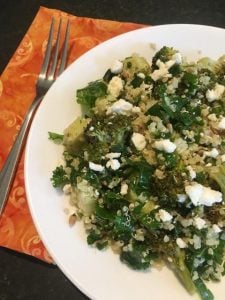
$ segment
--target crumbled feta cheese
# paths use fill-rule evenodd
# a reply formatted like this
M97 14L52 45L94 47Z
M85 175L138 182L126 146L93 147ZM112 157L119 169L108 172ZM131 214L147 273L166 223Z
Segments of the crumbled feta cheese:
M90 131L94 131L94 127L92 125L89 129Z
M177 194L177 196L178 202L182 203L187 199L187 195L185 194Z
M223 154L222 156L221 154L221 158L222 162L225 162L225 154Z
M212 227L215 233L220 233L222 231L220 227L216 224L212 224L214 225Z
M224 130L225 128L225 117L222 117L219 123L218 124L218 129Z
M193 272L192 280L194 281L198 279L199 277L198 272L196 271Z
M71 193L71 184L66 184L65 186L64 184L63 191L65 195L66 193L66 195Z
M134 233L134 238L138 241L144 241L145 237L144 238L144 233L143 229L137 229L135 235Z
M140 151L144 149L146 145L146 141L144 135L143 135L139 133L133 133L132 137L131 138L132 141L136 149Z
M182 56L180 52L176 52L172 57L172 60L176 62L174 63L181 64L182 62Z
M156 65L160 68L155 70L154 70L152 74L150 74L151 78L155 81L156 81L163 78L169 78L173 76L169 73L169 69L176 63L174 60L170 60L166 62L165 63L158 59L156 63Z
M117 74L121 73L123 68L123 63L121 61L117 60L115 60L115 61L112 65L110 69L112 73Z
M194 220L194 224L196 228L200 230L205 227L206 223L207 222L203 219L199 217L195 217Z
M169 236L165 235L163 240L165 243L169 242L170 239Z
M159 214L159 218L164 222L167 222L172 220L173 216L165 210L164 209L160 209L158 213Z
M189 197L193 204L196 206L200 205L211 206L215 203L223 201L222 200L222 193L218 191L214 190L209 187L206 187L198 183L195 182L191 185L187 185L185 188L186 193Z
M187 245L183 239L179 238L178 239L177 237L176 242L179 248L187 248Z
M213 114L209 114L207 118L211 121L216 122L217 121L217 117L215 113L211 113Z
M198 235L194 234L193 236L193 240L194 248L196 249L200 249L201 247L201 239Z
M111 159L106 163L106 167L109 168L113 169L111 170L116 170L120 168L120 162L116 159Z
M169 82L169 84L167 86L167 91L170 95L171 94L175 93L175 90L178 88L179 84L179 79L177 77L173 77Z
M144 79L145 78L145 74L141 72L140 71L137 75L139 78Z
M109 94L110 94L116 98L119 96L121 91L122 91L123 87L123 82L121 78L117 76L114 76L110 81L108 85L108 90Z
M113 152L109 153L104 156L109 159L119 158L121 155L121 153Z
M89 162L89 168L95 171L99 172L103 172L104 170L104 166L102 166L102 165L91 162Z
M128 185L126 183L122 183L121 185L120 194L122 195L126 195L128 191Z
M195 179L196 177L196 173L193 169L192 166L187 166L187 170L189 171L189 176L190 174L191 179Z
M140 108L132 105L131 103L123 99L119 99L119 100L113 103L111 107L109 107L106 113L106 114L110 114L115 113L123 115L129 115L131 113L135 113L140 112Z
M212 101L218 100L220 99L224 92L225 88L223 85L216 83L215 88L211 90L207 90L206 95L206 97L209 102L214 102Z
M153 147L161 151L163 151L167 153L172 153L174 152L176 148L176 144L172 142L168 139L164 139L164 140L155 141L155 144L154 142Z
M204 154L209 157L216 158L219 154L218 150L215 148L214 148L210 151L205 151Z

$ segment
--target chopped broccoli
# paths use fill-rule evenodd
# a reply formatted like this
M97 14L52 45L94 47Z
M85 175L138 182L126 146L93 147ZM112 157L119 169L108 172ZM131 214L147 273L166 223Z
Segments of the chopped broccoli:
M77 92L77 101L78 103L83 105L90 109L91 108L93 107L97 98L105 96L107 92L107 85L102 81L96 81L88 84L88 86L82 89L78 89Z
M157 60L159 60L163 62L170 61L168 60L172 59L172 57L177 51L175 50L171 47L169 47L165 46L161 48L154 56L152 60L152 68L153 70L158 68L156 64Z

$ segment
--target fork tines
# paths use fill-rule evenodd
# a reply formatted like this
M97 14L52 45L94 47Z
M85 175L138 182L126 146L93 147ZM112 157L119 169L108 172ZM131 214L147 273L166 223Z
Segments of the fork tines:
M53 80L53 79L61 74L65 68L67 59L68 45L69 32L70 26L69 20L67 21L66 30L61 52L61 57L59 57L59 52L60 40L62 24L62 19L60 19L58 27L58 29L56 41L54 47L53 46L53 39L55 20L56 19L52 18L48 39L45 56L42 66L41 71L41 77L44 78L48 78L49 80ZM52 55L52 62L49 68L49 63L51 58Z

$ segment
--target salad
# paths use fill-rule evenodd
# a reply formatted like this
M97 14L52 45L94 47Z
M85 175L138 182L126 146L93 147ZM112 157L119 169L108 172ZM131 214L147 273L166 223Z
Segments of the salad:
M64 145L63 162L53 172L51 180L54 187L63 189L64 193L70 195L70 200L74 207L74 213L68 218L71 224L80 219L86 228L88 244L96 247L101 250L110 246L119 256L121 261L136 270L142 270L164 264L172 268L179 279L190 294L198 293L201 299L213 299L213 295L207 287L207 281L220 281L225 272L225 206L224 202L225 192L225 55L215 61L209 58L203 58L196 62L188 62L178 50L165 46L156 52L151 62L136 54L113 63L101 79L91 82L76 93L77 102L83 106L85 114L77 119L65 129L63 134L49 132L49 138L60 142Z

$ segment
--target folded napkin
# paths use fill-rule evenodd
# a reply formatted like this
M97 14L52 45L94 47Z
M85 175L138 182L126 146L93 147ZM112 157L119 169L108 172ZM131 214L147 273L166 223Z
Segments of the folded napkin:
M12 145L27 110L35 95L35 84L40 68L42 62L52 16L57 20L61 17L64 23L69 19L71 23L70 38L69 42L70 50L68 60L69 64L90 49L104 41L125 32L144 27L144 25L81 17L77 17L58 10L41 7L16 51L12 57L0 78L0 169L1 169ZM52 262L51 258L41 241L39 236L32 221L27 202L24 183L24 156L22 156L4 213L0 217L0 246L6 247L21 252L28 254L48 262Z

